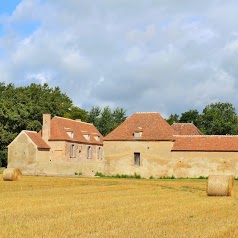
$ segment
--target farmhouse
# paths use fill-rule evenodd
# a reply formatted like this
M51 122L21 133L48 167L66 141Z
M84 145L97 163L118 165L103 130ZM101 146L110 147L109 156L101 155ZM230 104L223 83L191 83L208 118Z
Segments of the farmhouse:
M161 117L159 113L135 113L117 128L104 138L104 142L105 158L107 162L105 169L107 174L132 174L137 173L144 177L149 178L150 176L157 177L165 177L169 176L182 177L192 177L207 176L210 174L227 174L238 175L238 136L205 136L191 123L176 123L171 126Z
M22 131L12 142L8 147L8 167L16 167L21 169L26 174L44 175L45 174L52 175L56 174L69 175L76 173L82 173L86 175L94 175L96 171L104 171L103 148L103 137L93 124L82 122L79 120L73 120L60 117L54 117L51 119L51 114L43 114L43 125L42 129L39 133L30 131Z
M47 114L43 114L43 126L41 132L22 131L8 147L8 168L16 167L21 169L25 174L44 175L71 175L78 173L89 176L95 175L96 171L107 175L124 174L133 175L136 173L146 178L152 177L194 177L207 176L210 174L230 174L238 177L238 136L204 136L193 123L176 123L171 126L165 121L159 113L155 112L147 113L143 112L134 114L128 118L112 132L104 138L102 136L93 124L82 122L79 120L73 120L60 117L53 117L51 120L51 115Z

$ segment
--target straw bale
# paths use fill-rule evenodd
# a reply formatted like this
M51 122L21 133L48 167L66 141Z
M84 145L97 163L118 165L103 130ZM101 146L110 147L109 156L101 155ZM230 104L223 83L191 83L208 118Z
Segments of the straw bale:
M20 179L22 175L22 173L20 169L16 168L8 168L4 170L3 173L3 180L6 181L16 181L20 180Z
M209 196L231 196L232 194L232 190L234 186L234 177L230 175L210 175L208 178L207 185L207 189L206 189L208 197Z

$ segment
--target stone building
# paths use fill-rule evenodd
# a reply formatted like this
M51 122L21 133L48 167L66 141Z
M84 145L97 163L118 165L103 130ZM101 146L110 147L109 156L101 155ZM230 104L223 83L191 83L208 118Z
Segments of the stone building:
M207 176L210 174L229 174L238 175L238 136L209 136L201 135L201 132L191 123L176 123L171 126L161 117L159 113L135 113L117 128L104 138L105 159L107 163L105 168L106 174L128 174L132 175L136 173L146 178L153 177L173 176L178 177L194 177Z
M73 120L60 117L54 117L51 119L51 114L43 114L43 125L42 129L39 133L28 131L22 131L12 142L8 147L8 167L19 167L25 174L50 175L58 174L67 175L71 175L77 173L81 173L84 175L94 175L96 171L102 172L104 171L103 148L103 137L93 124L82 122L79 120Z

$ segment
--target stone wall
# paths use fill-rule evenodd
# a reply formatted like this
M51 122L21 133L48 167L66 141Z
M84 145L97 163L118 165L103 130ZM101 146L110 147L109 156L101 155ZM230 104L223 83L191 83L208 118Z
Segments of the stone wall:
M36 168L37 160L40 159L45 158L43 159L48 160L49 156L49 151L47 150L38 150L36 146L27 135L23 132L22 131L8 147L8 168L18 168L22 170L23 174L35 174L36 172Z
M210 174L231 174L237 177L238 175L238 153L236 152L171 152L173 142L165 142L161 141L155 142L149 142L123 141L119 142L105 141L104 145L106 165L105 168L105 173L109 175L124 174L132 175L135 173L139 174L143 177L148 178L152 176L156 178L163 177L169 177L173 176L178 177L188 177L193 178L203 176L207 176ZM134 153L140 153L140 165L135 165L134 157Z

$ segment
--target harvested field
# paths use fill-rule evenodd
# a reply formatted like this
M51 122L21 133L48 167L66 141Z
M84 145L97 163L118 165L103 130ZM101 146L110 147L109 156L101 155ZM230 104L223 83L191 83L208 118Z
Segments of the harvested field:
M0 202L1 211L0 216L0 237L49 237L53 238L74 237L187 237L238 237L238 199L236 195L229 197L210 197L206 195L206 180L148 180L96 178L74 178L52 177L24 177L19 181L15 182L2 180L2 175L0 175L0 189L1 193ZM235 181L235 195L238 186Z

